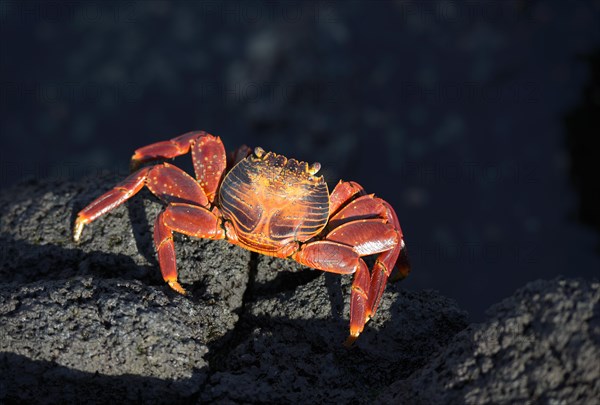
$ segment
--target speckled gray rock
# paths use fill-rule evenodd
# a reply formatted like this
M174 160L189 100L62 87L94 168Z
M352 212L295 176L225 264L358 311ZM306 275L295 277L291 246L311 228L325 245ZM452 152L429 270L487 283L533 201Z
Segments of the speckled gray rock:
M249 332L221 358L221 365L211 377L201 397L201 403L248 403L252 402L287 403L365 403L370 401L384 388L400 376L407 376L422 366L435 353L446 345L450 337L466 326L466 314L458 308L454 302L434 292L406 292L397 284L389 286L376 317L368 323L364 332L350 351L341 345L348 333L349 293L351 278L305 270L300 274L291 266L305 283L290 290L284 290L278 280L272 281L279 292L272 294L257 294L241 321ZM261 262L258 267L277 269L289 267L288 261L260 258Z
M178 234L176 242L180 280L189 293L185 298L172 291L162 280L154 254L152 239L153 221L161 206L156 200L144 193L85 228L80 245L71 242L71 227L77 211L117 181L113 176L101 179L92 179L77 184L57 182L23 184L0 196L0 204L4 207L0 221L0 240L2 248L0 258L0 349L3 353L1 362L0 399L59 402L75 399L89 401L147 400L170 403L188 399L200 390L208 369L207 359L208 345L214 348L221 346L237 323L249 272L249 253L225 242L192 241Z
M594 360L600 356L599 285L578 281L535 282L492 309L489 322L466 329L466 315L454 302L431 291L409 292L400 284L389 284L378 312L350 351L341 346L348 332L349 290L351 278L306 269L294 262L252 254L222 241L199 241L175 235L180 280L190 294L182 297L169 289L160 276L152 243L153 222L161 206L146 192L87 227L78 246L71 241L71 227L77 211L123 176L107 176L74 183L62 182L24 183L0 195L0 388L0 401L49 403L121 401L227 403L269 402L288 403L308 402L369 403L378 398L381 403L436 403L525 402L530 399L546 402L583 403L599 397L600 370Z
M422 404L455 403L459 404L508 403L600 404L600 302L600 284L596 282L557 279L552 281L537 281L529 284L514 295L491 308L487 322L473 325L457 335L443 352L424 368L407 379L397 380L380 399L380 403L405 403Z
M0 280L4 283L21 283L39 280L57 280L79 275L101 276L105 278L138 279L152 285L168 288L162 279L155 254L152 236L154 221L162 205L148 192L144 190L126 203L85 227L79 244L72 243L72 226L78 211L120 180L123 176L107 176L92 178L76 183L63 182L27 183L14 187L8 192L0 194L0 206L4 207L0 219ZM194 240L176 233L175 240L180 283L195 297L215 301L233 311L240 308L248 277L249 252L237 248L223 241L218 242Z
M228 318L221 307L204 305L137 281L94 279L90 277L76 277L65 281L37 282L18 287L3 287L0 300L0 379L3 391L0 401L73 402L86 398L86 402L107 402L113 400L155 402L157 398L164 398L166 402L180 402L196 393L206 377L208 365L204 358L208 350L206 345L214 328L207 320Z

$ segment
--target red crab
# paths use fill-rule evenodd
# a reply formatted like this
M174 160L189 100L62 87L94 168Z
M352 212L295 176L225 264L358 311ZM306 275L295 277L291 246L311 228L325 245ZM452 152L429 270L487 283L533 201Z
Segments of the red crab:
M154 228L154 241L163 278L177 293L186 294L177 279L173 231L197 238L224 239L251 251L275 257L292 259L304 265L324 271L341 274L355 274L351 289L350 335L344 344L351 345L362 331L366 322L375 314L392 269L397 263L401 278L407 276L409 269L402 232L396 213L386 201L366 193L358 183L340 181L331 194L322 176L315 176L320 169L320 163L308 164L257 148L252 152L246 145L227 156L220 138L201 131L194 131L169 140L155 143L136 150L132 158L132 170L138 169L141 164L155 160L173 158L191 152L196 179L173 165L162 163L141 168L79 212L74 227L74 241L79 241L84 226L128 200L145 186L167 205L157 217ZM362 257L376 254L376 259L370 272Z

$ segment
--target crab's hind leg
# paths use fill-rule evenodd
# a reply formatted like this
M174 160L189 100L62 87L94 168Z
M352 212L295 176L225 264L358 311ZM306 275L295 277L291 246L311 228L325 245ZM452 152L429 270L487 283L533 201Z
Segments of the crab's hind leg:
M367 305L368 297L367 293L370 287L370 283L368 267L364 261L355 250L349 246L334 241L324 240L309 243L305 245L297 252L293 255L293 259L304 265L324 271L341 274L355 274L351 288L350 319L350 334L344 345L349 347L363 330L367 317Z
M213 202L227 165L227 156L222 142L219 137L214 136L204 131L192 131L167 141L163 141L148 145L141 148L137 149L132 157L131 164L133 170L143 163L159 159L170 159L187 153L191 150L194 169L197 181L204 191L209 201Z
M326 236L326 240L332 241L349 246L359 256L368 256L376 254L383 254L388 251L393 250L398 244L399 236L394 227L382 218L372 218L368 219L357 219L343 224L334 229ZM350 335L345 345L350 346L362 331L365 324L373 314L372 310L373 276L371 275L369 282L363 284L368 287L363 291L364 295L360 301L355 295L353 290L351 300L351 320ZM367 278L369 278L368 268L365 272Z
M396 214L392 207L384 200L379 200L386 209L386 218L398 234L398 243L391 249L381 253L377 256L375 264L371 272L371 279L369 292L368 309L369 316L372 317L377 310L388 279L394 267L397 267L400 278L404 278L410 273L410 266L408 258L401 228Z

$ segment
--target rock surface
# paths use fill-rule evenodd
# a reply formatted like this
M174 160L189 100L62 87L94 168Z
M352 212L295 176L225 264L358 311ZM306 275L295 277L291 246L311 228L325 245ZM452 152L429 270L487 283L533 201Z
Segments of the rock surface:
M0 219L0 272L2 279L0 286L0 344L2 376L0 383L0 399L52 402L51 398L62 398L58 403L74 399L102 402L125 400L155 401L161 397L166 402L189 401L203 384L209 368L206 358L209 349L207 345L218 346L235 327L248 279L249 253L222 241L188 243L185 237L176 237L180 280L189 291L186 297L170 291L160 276L152 245L152 225L161 205L146 193L87 227L79 244L71 242L71 228L76 212L118 180L109 177L76 184L63 183L23 184L0 196L3 213Z
M401 376L406 376L424 365L430 356L445 346L450 336L465 327L465 313L459 310L454 302L433 292L409 292L401 290L398 285L392 285L384 296L376 317L370 323L351 351L341 345L347 335L350 279L328 274L322 276L317 274L313 280L289 290L274 294L254 295L241 322L244 333L222 358L201 397L202 403L224 402L325 403L368 402L376 397L380 391ZM281 261L272 261L273 268Z
M71 228L76 212L118 180L110 176L75 183L24 183L0 195L0 276L0 402L42 403L132 401L167 403L238 403L261 402L290 403L326 403L411 402L497 402L524 401L529 397L543 400L571 398L582 401L598 393L598 369L589 359L599 356L598 285L579 281L536 282L494 308L487 323L467 327L466 314L452 301L432 291L407 292L401 284L389 284L377 315L350 351L341 346L347 334L350 278L309 270L293 262L256 255L222 241L199 241L175 235L180 281L190 294L184 297L170 290L161 278L152 245L152 227L161 205L146 192L85 228L80 245L71 242Z
M424 368L408 378L395 382L379 400L380 403L409 403L414 404L455 403L459 404L506 403L600 404L600 302L600 284L576 280L558 280L532 282L489 310L489 318L485 323L472 325L455 336L445 350Z
M137 281L123 280L103 280L90 277L75 277L67 280L30 283L20 287L4 287L0 301L0 350L3 354L1 364L4 388L10 390L7 398L32 402L51 398L65 402L80 402L82 398L106 402L113 400L134 401L151 401L155 398L169 397L172 390L181 398L190 397L206 378L208 364L204 358L208 351L209 330L226 331L232 317L218 308L199 305L183 297L170 297L165 292ZM209 329L207 320L216 320Z

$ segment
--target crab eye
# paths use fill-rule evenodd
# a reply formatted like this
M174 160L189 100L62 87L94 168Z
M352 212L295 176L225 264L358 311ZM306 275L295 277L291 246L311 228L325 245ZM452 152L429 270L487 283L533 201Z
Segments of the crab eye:
M315 162L309 166L308 170L309 174L314 175L321 169L321 165L319 162Z
M260 158L264 155L265 151L260 147L255 147L254 151L254 155L259 158Z

